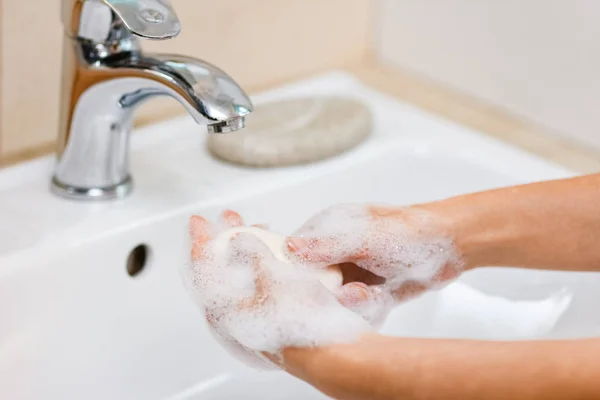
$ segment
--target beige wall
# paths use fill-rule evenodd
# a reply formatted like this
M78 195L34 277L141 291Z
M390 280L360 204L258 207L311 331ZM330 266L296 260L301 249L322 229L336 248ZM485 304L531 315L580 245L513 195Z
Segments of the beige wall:
M535 122L566 137L600 148L600 77L600 2L587 0L527 0L488 1L474 0L379 0L377 44L379 56L385 61L433 79Z
M349 63L366 55L370 42L371 1L367 0L172 0L183 24L182 35L173 41L147 43L147 48L153 51L178 52L203 58L223 68L244 86L252 90L269 86L286 80ZM2 115L0 137L0 161L6 163L28 155L47 151L53 143L57 128L57 104L60 68L61 26L59 20L60 0L4 0L3 10L0 16L0 30L2 53L0 70L3 74L0 85ZM173 102L155 103L141 110L141 119L150 120L179 112L179 106Z

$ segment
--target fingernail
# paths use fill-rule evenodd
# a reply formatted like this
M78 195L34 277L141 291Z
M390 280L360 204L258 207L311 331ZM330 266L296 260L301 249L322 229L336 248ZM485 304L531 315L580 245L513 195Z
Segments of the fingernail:
M230 218L236 218L240 215L238 213L230 209L226 209L222 211L222 216L227 219Z
M198 215L192 215L189 220L189 222L190 226L200 224L204 224L205 220L204 218Z
M243 220L239 213L235 211L229 209L225 209L221 214L221 221L226 225L228 225L228 227L233 227L242 226L243 224Z
M292 252L297 252L302 249L307 247L308 243L308 241L304 239L300 238L288 238L286 242L288 250Z
M348 285L352 285L352 288L361 299L361 300L365 300L369 298L369 293L368 286L365 284L361 282L353 282Z
M342 287L338 295L338 300L343 304L348 305L352 305L356 304L361 303L369 298L369 291L368 286L361 282L352 282L342 286Z

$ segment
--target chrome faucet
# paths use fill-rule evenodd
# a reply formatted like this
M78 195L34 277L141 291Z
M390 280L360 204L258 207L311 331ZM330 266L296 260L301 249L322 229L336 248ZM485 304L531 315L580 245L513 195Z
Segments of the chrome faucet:
M203 61L183 56L147 54L141 50L139 37L157 40L173 38L180 32L180 23L169 0L62 0L62 15L65 32L63 51L60 128L57 152L57 164L51 187L55 194L71 199L92 200L122 198L132 191L132 181L129 171L129 138L133 123L133 114L137 106L149 98L160 95L171 96L180 102L198 124L207 125L209 133L227 133L244 127L244 117L254 109L250 99L234 80L218 68Z

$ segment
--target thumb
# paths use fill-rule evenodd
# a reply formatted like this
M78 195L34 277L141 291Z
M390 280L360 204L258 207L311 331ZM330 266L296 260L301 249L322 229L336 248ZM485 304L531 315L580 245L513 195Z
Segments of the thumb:
M275 258L268 246L253 234L247 233L237 233L230 240L231 251L229 257L228 265L233 268L239 268L243 269L252 268L254 275L254 295L241 303L241 309L250 309L261 306L264 300L268 296L271 291L272 280L271 279L269 269L266 264L274 262Z
M229 252L230 262L237 262L237 263L250 265L257 269L263 262L270 262L275 258L272 251L265 242L252 233L241 232L233 234L229 240Z
M361 316L374 327L378 327L383 323L394 303L392 295L387 291L378 285L369 286L361 282L352 282L342 286L335 294L339 302L347 308Z

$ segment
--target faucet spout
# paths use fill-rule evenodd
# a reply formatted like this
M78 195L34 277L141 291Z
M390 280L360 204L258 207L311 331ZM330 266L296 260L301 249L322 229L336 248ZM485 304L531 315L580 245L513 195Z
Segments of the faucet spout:
M232 131L243 127L243 118L253 110L253 106L250 100L243 90L224 72L215 66L201 60L183 56L155 54L148 56L134 58L115 63L112 69L118 69L121 75L126 76L129 71L132 78L145 76L148 81L143 84L139 82L140 87L123 93L119 101L119 106L125 109L132 109L145 100L156 95L168 95L178 100L195 120L198 124L224 126L229 126Z
M179 20L169 0L62 0L62 17L64 32L60 127L57 145L57 163L51 186L53 192L63 197L80 200L102 200L125 197L132 189L132 181L129 170L129 140L135 109L145 101L156 96L170 96L176 99L199 124L207 125L209 134L232 132L244 127L244 117L254 109L250 99L235 81L220 69L204 61L184 56L153 54L145 54L141 49L139 38L163 40L176 36L181 29Z
M131 190L132 182L129 172L129 136L132 129L134 112L140 104L156 96L171 96L181 104L198 124L207 125L210 133L232 132L244 127L244 117L254 110L251 100L235 81L220 69L204 61L184 56L152 54L147 56L133 46L128 51L101 57L97 57L98 46L90 48L86 42L76 39L66 38L63 76L61 129L58 145L58 161L52 183L53 192L67 198L89 200L125 197Z

